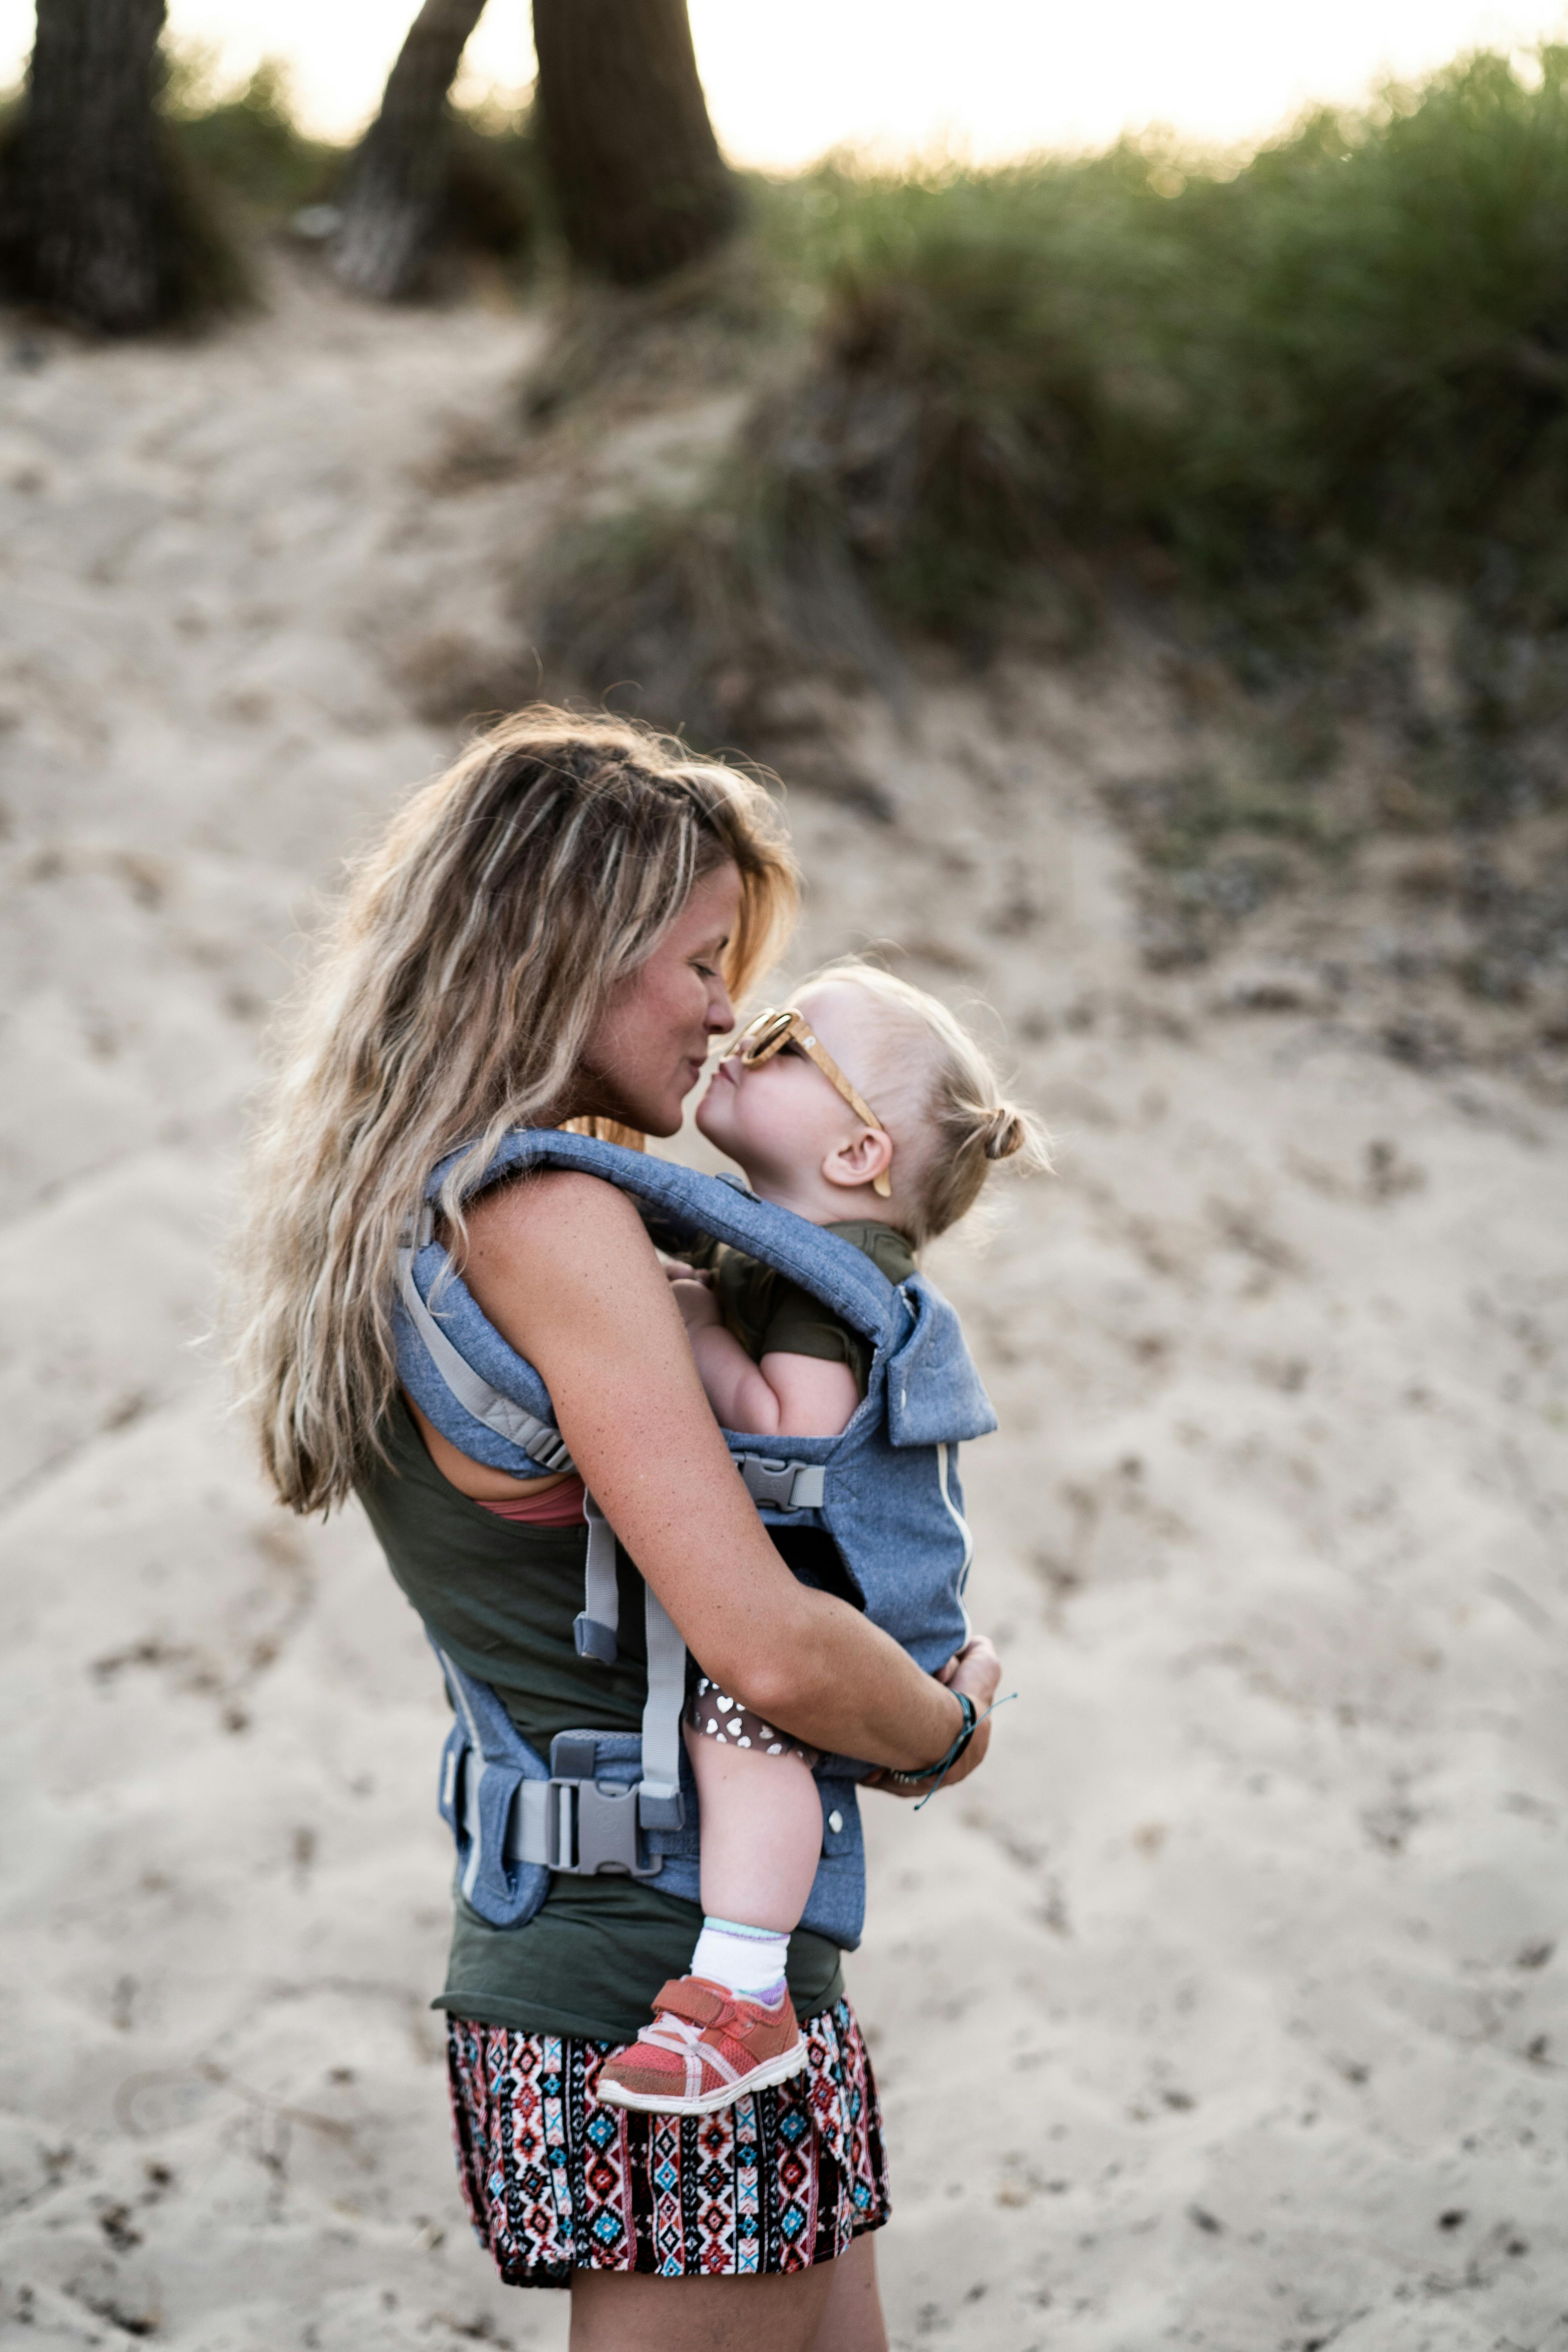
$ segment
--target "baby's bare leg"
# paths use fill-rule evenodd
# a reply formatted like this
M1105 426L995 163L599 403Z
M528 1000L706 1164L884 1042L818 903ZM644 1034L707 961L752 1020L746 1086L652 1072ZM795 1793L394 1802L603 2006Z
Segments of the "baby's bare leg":
M689 1724L685 1730L700 1802L700 1885L704 1914L784 1935L796 1926L810 1891L822 1850L822 1811L815 1780L807 1764L797 1753L769 1754L754 1747L745 1750L704 1735Z
M808 2052L787 1989L788 1943L808 1898L822 1845L822 1812L809 1751L803 1753L783 1734L700 1676L684 1729L700 1801L700 1890L704 1919L687 1971L635 2043L609 2054L598 2077L598 2095L610 2103L658 2113L710 2113L796 2074L808 2063Z

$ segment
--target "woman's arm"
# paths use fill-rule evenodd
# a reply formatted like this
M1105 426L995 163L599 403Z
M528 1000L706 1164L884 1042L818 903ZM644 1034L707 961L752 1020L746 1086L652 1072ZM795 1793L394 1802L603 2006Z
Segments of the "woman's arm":
M574 1172L550 1172L494 1192L473 1205L464 1279L487 1317L544 1378L573 1457L602 1509L710 1676L811 1745L906 1770L942 1755L961 1727L961 1711L950 1690L921 1672L892 1639L842 1601L798 1583L770 1542L710 1411L670 1288L631 1202L604 1181ZM989 1727L982 1728L952 1779L963 1778L983 1755Z

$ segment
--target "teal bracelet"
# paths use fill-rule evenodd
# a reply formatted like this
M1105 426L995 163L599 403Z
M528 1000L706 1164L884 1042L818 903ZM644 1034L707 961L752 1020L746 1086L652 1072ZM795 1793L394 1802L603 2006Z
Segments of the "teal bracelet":
M931 1786L914 1809L918 1811L937 1793L947 1773L964 1753L975 1731L998 1706L1017 1696L1016 1692L994 1701L982 1715L977 1715L973 1701L963 1692L954 1692L963 1712L963 1727L945 1757L937 1763L919 1772L901 1772L889 1769L885 1775L886 1779L903 1785L914 1785L931 1779Z
M888 1769L885 1778L902 1786L915 1786L945 1774L963 1753L977 1727L978 1718L973 1702L965 1692L954 1692L963 1711L963 1722L961 1729L943 1757L930 1766L914 1770Z

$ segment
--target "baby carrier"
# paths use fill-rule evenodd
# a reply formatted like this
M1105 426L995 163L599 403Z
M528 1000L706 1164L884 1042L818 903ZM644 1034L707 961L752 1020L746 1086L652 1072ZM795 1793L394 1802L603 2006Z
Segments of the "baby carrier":
M832 1538L870 1617L932 1672L968 1638L963 1596L972 1549L956 1470L956 1445L997 1426L951 1307L920 1273L896 1287L854 1245L724 1180L567 1131L521 1129L507 1136L468 1194L529 1169L578 1169L630 1193L657 1243L676 1250L704 1235L741 1248L819 1297L875 1346L866 1396L841 1434L792 1440L765 1454L757 1436L723 1432L737 1469L767 1524L823 1527ZM477 1913L496 1927L521 1925L542 1903L551 1873L624 1872L696 1902L700 1860L695 1790L679 1729L687 1683L684 1643L650 1588L643 1589L649 1678L640 1735L585 1729L557 1734L547 1763L520 1735L492 1688L457 1666L436 1640L456 1717L443 1756L441 1809L458 1841L459 1887ZM488 1321L434 1236L429 1206L400 1255L394 1312L400 1381L437 1430L470 1457L523 1480L573 1468L542 1379ZM855 1784L869 1767L829 1756L816 1768L824 1815L823 1857L802 1922L849 1948L859 1940L865 1874ZM615 1535L589 1496L584 1605L574 1626L579 1656L606 1664L616 1660L618 1603ZM426 1202L437 1197L455 1154L429 1176Z

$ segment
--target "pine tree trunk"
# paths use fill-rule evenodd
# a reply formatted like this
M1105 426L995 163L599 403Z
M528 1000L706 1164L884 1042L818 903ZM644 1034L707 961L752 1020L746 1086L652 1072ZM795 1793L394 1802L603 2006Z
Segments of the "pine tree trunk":
M738 217L737 190L717 148L697 69L685 0L534 0L533 16L544 152L563 235L574 257L584 265L628 285L658 278L708 252L731 232Z
M159 80L158 43L165 15L164 0L37 0L37 28L22 118L6 158L4 236L8 272L16 288L79 323L110 332L133 332L159 323L173 308L168 236L172 206L168 152L155 109Z
M429 248L445 190L448 149L447 96L467 44L484 5L484 0L425 0L389 76L380 113L361 144L352 168L342 223L333 241L332 264L339 277L363 293L390 301L413 292Z

